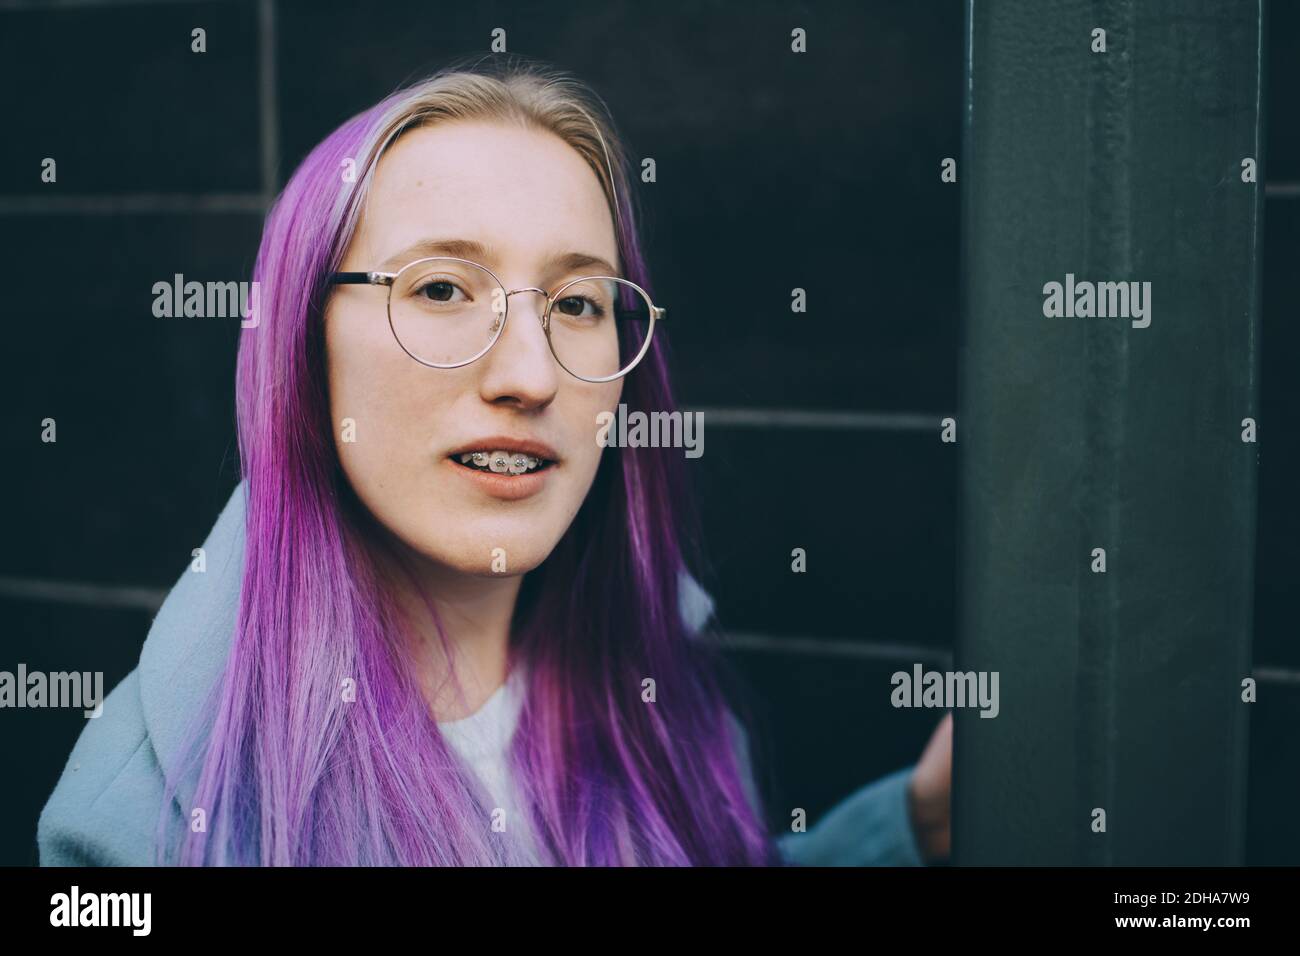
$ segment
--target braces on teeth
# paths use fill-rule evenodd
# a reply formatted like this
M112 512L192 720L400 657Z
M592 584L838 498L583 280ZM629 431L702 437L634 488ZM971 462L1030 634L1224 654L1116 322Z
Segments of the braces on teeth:
M460 463L501 474L519 475L536 469L543 463L542 459L517 453L513 454L505 451L482 452L463 453L459 457Z

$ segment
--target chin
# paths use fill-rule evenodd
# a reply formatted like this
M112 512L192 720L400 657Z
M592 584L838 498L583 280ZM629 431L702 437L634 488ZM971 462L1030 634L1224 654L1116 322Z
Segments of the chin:
M490 551L458 552L453 554L425 552L429 559L458 574L488 578L517 576L528 573L542 564L548 553L526 552L519 548L512 548L508 545L497 545L504 549L504 556L494 557Z
M521 518L500 518L467 522L463 517L433 524L445 530L435 541L415 539L417 548L425 557L455 572L480 576L505 576L523 574L536 568L547 558L559 540L560 534L541 529L536 518Z

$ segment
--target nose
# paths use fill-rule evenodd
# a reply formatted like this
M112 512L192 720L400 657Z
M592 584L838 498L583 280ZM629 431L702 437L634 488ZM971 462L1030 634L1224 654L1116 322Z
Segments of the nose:
M526 295L509 304L506 324L500 337L482 360L484 366L479 388L483 399L494 404L505 404L527 409L539 409L553 401L558 388L560 370L551 351L542 320L547 292L531 286L507 292L507 299L522 293L534 293L540 297L531 309Z

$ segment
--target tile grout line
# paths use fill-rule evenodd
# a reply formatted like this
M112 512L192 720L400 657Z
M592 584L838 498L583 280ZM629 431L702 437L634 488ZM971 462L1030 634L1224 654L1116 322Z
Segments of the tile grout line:
M262 214L275 194L275 174L279 161L279 146L277 130L278 112L273 91L259 94L263 100L261 176L265 193L144 193L67 195L61 196L0 194L0 216L43 215L107 215L126 214L216 212ZM1300 199L1300 182L1284 182L1265 185L1265 198L1277 200ZM267 52L268 70L274 69L275 54Z
M127 7L147 4L151 5L170 4L174 5L197 4L206 0L0 0L0 12L42 12L83 8Z
M15 598L43 602L72 604L95 607L126 608L156 612L161 605L167 592L157 588L96 584L58 580L0 576L0 597Z
M177 194L136 193L116 195L86 195L42 196L0 195L0 216L49 215L109 215L215 213L261 214L266 206L262 194L238 193Z
M825 411L771 408L705 407L688 410L703 414L703 423L730 427L772 427L855 430L910 431L937 431L944 416L938 413L900 412L867 412Z
M832 639L802 636L789 636L743 632L729 632L724 630L717 640L726 649L812 656L891 660L915 662L928 662L951 667L952 653L944 649L925 646L873 641L857 642L847 639Z
M918 645L871 641L858 643L850 640L723 631L717 640L725 650L750 651L814 657L886 660L914 663L931 663L948 669L952 666L952 652L938 648ZM135 609L156 613L169 592L156 588L93 584L57 580L0 576L0 597L39 602L71 604L94 607ZM1259 682L1300 685L1300 669L1259 665L1251 671Z

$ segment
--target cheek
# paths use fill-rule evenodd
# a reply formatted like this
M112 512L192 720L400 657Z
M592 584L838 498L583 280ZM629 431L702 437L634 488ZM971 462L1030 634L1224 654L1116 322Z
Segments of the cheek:
M617 410L622 394L623 380L589 386L584 391L581 400L574 403L575 409L570 418L570 434L574 439L574 447L589 479L594 477L604 449L597 440L604 413L617 415Z
M590 492L604 455L617 455L619 450L603 448L597 440L601 427L601 412L616 414L622 391L622 379L614 382L584 387L565 416L570 457L568 462L569 482L562 508L566 526L576 514Z
M345 313L326 321L326 355L331 423L339 461L350 483L364 500L377 494L398 492L422 450L419 416L421 408L427 412L434 402L419 392L420 382L411 382L410 360L393 343L386 324ZM384 511L383 502L366 502Z

